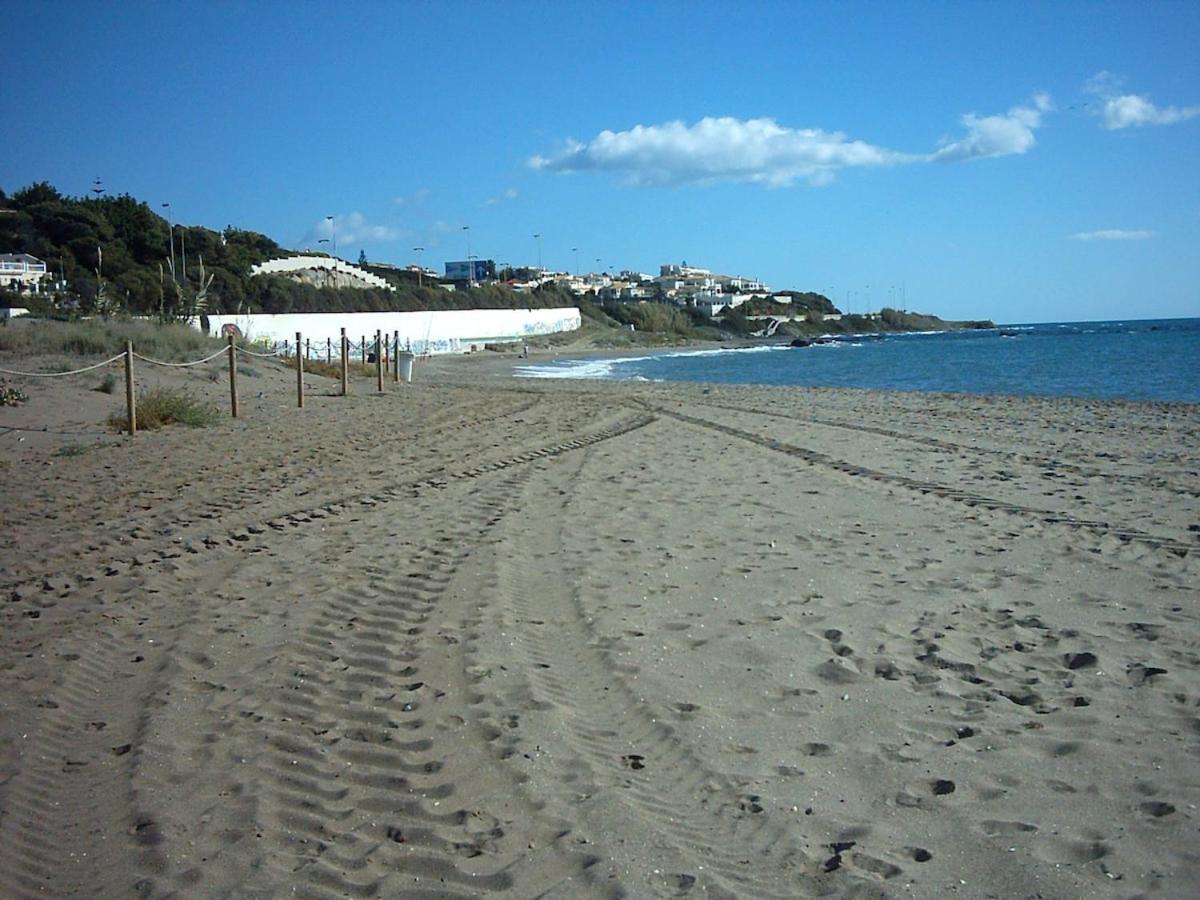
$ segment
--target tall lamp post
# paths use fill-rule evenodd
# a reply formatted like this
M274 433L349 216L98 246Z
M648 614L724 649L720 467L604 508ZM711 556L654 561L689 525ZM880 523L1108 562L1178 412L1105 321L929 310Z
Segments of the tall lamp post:
M336 259L337 254L336 235L336 225L334 216L330 215L325 217L330 223L333 255Z
M423 287L423 267L421 261L421 255L424 251L425 248L421 247L414 247L413 251L418 254L418 260L417 264L418 268L418 281L419 287Z
M468 287L474 286L474 269L471 263L472 255L471 256L470 225L465 225L461 228L466 233L467 243L468 277Z
M538 260L539 280L542 274L542 244L541 240L542 236L539 232L532 236L538 241Z
M573 254L574 252L575 258L575 274L578 279L579 273L579 266L578 247L572 249Z

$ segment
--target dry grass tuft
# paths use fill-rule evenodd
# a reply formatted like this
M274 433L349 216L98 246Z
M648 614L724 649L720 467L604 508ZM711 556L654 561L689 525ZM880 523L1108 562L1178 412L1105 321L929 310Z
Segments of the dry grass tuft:
M153 388L137 396L136 411L138 429L153 430L172 424L181 424L193 427L202 427L213 423L219 416L218 410L213 406L183 391L159 388ZM111 414L108 420L109 427L128 432L128 415L122 410Z

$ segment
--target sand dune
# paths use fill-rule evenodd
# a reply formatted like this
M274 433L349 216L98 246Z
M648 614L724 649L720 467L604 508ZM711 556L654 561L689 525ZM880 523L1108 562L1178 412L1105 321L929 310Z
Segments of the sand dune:
M0 894L7 896L743 896L1194 897L1200 880L1197 821L1200 732L1200 456L1196 407L821 390L510 381L505 363L446 359L419 369L417 383L376 396L367 382L342 399L318 378L306 409L295 411L287 372L263 371L241 421L100 441L77 455L55 456L53 436L6 445L0 710ZM57 386L41 395L63 422L96 423L104 412L84 387ZM0 426L34 422L38 405L0 411ZM188 383L219 400L221 387L198 378Z

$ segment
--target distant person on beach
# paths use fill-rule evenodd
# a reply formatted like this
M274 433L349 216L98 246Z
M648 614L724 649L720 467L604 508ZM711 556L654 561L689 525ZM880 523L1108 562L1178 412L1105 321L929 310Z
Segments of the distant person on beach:
M523 347L521 355L521 358L528 358L529 354L529 350L528 345L523 343Z

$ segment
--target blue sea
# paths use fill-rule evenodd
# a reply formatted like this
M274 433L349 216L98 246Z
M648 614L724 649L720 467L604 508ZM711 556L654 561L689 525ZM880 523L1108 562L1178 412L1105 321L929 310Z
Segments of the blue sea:
M713 349L657 352L642 356L607 359L565 360L520 367L519 376L539 377L843 387L982 394L1030 395L1200 403L1200 318L1183 319L1002 325L996 329L876 335L838 336L830 342L797 349L782 345L737 349Z

